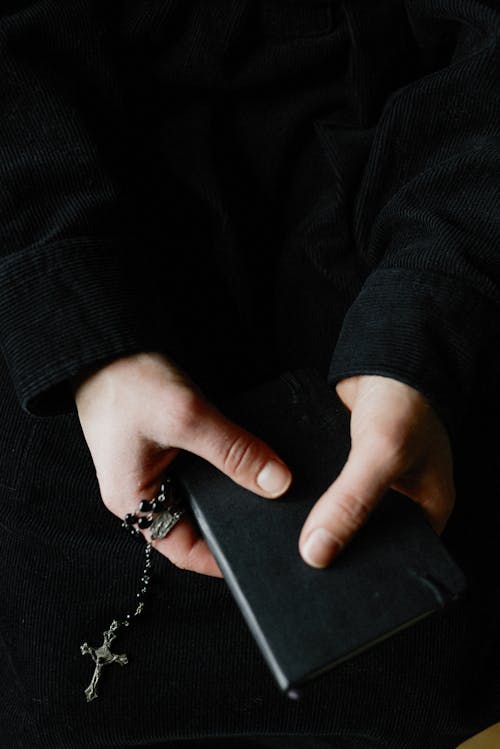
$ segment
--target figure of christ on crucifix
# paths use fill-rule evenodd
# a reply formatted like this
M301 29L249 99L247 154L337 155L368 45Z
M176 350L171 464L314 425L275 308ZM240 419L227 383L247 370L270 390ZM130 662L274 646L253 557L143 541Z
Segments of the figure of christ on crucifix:
M90 646L86 642L81 645L81 650L82 654L90 654L96 665L92 679L89 685L85 690L87 701L90 701L98 696L96 688L103 666L116 662L123 666L129 662L126 654L117 655L112 653L110 649L110 644L116 637L115 631L118 626L118 622L114 619L108 631L103 632L104 638L103 644L98 648L94 648Z

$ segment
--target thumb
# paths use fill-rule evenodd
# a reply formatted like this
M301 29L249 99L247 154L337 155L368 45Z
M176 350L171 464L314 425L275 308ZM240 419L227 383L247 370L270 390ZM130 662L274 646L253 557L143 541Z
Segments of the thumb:
M191 426L182 443L178 441L178 445L204 458L242 487L266 497L276 497L284 493L291 486L292 474L286 465L272 449L269 445L225 416L210 402L203 400L199 405L195 427Z
M306 520L302 529L299 540L299 547L302 558L309 564L315 567L325 567L342 549L360 528L392 483L397 472L387 455L362 442L352 447L345 465L337 478L317 501Z

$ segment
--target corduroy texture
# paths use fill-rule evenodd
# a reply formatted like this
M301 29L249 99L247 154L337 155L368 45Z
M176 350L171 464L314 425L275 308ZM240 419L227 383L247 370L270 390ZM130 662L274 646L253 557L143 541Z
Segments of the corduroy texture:
M462 740L499 719L498 586L494 545L499 526L495 447L485 437L485 422L498 419L500 82L499 48L500 10L497 0L288 1L284 0L130 0L124 4L93 0L10 0L0 9L0 462L0 675L5 685L0 711L0 747L31 749L120 749L161 745L169 740L222 736L321 735L337 738L342 749L452 749ZM67 384L70 375L138 350L160 350L172 356L214 400L293 367L316 366L331 383L357 373L380 373L415 386L430 400L451 432L457 467L457 507L445 538L470 579L470 596L459 605L344 664L312 685L296 703L280 695L223 581L180 570L155 553L153 593L142 616L114 644L131 662L123 668L108 666L96 701L87 705L83 691L92 676L93 662L78 651L83 640L96 645L113 618L128 612L144 559L142 549L101 502L94 470Z

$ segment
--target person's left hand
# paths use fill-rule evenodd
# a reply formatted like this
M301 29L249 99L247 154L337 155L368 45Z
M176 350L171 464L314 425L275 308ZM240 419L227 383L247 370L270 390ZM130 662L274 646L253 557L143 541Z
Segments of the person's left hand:
M339 381L336 386L338 396L350 412L351 450L341 473L317 501L306 520L299 537L299 549L303 560L315 567L325 567L342 549L361 526L390 487L408 496L420 505L435 531L440 534L444 529L453 509L455 498L452 453L447 431L431 406L419 391L399 381L376 375L358 375ZM313 536L316 529L322 529L317 540Z

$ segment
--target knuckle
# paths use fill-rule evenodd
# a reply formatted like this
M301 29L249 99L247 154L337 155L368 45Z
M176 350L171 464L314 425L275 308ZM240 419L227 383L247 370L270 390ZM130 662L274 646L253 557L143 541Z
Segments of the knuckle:
M193 552L196 546L196 541L189 549L185 550L185 549L179 553L175 554L171 552L167 555L166 553L164 554L169 560L173 565L182 570L192 571L196 571L196 567L193 561Z
M176 567L181 570L190 570L187 560L184 558L179 558L167 557L172 564Z
M349 531L354 531L360 528L370 513L370 508L364 500L352 493L345 494L335 502L335 512L342 524Z
M168 409L169 414L172 420L172 425L176 432L181 433L185 433L191 431L197 427L202 416L203 406L200 396L193 390L186 386L179 386L172 395L169 396Z
M238 475L244 473L255 461L257 457L257 449L255 444L252 439L242 434L232 442L225 454L223 458L223 470L228 475Z
M188 569L189 559L189 555L185 553L175 553L170 549L165 549L160 546L155 547L169 562L175 566L180 569Z
M455 489L447 489L446 491L442 491L437 495L428 495L419 499L418 502L424 511L434 516L442 518L448 518L453 511L455 504Z

